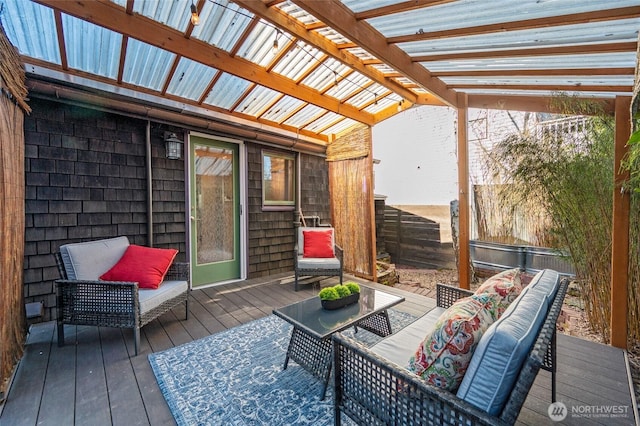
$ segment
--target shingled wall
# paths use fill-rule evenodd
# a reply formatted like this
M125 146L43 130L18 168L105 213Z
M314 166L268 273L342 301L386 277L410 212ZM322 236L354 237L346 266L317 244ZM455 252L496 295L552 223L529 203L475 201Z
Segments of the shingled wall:
M59 277L53 254L64 243L126 235L133 244L148 245L147 224L147 190L145 160L146 121L60 103L32 98L30 104L34 112L25 118L25 212L26 216L24 278L25 302L43 301L45 308L44 320L55 318L55 295L54 280ZM173 247L179 250L179 259L185 259L184 176L184 162L165 159L163 136L164 130L181 131L152 124L151 136L152 146L154 247Z
M53 254L61 244L126 235L133 244L148 245L147 226L147 192L145 158L146 121L111 113L34 98L29 102L34 112L25 118L25 179L26 185L25 208L25 238L24 285L25 303L44 301L45 311L43 321L54 319L56 304L54 282L58 275ZM262 145L247 142L248 174L249 254L248 277L252 278L292 271L295 239L294 211L262 211ZM186 260L185 199L185 173L183 160L166 160L163 138L164 131L173 131L182 139L184 130L151 122L154 246L179 249L178 260ZM301 206L305 215L318 215L323 223L330 222L328 175L325 158L301 153L300 158L302 170Z

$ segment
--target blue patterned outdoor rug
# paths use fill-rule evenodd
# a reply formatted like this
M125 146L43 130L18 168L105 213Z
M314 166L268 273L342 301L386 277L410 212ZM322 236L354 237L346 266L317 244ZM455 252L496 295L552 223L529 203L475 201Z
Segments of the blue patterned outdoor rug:
M292 327L289 323L271 314L267 317L164 351L149 355L149 360L160 388L178 425L333 425L333 396L330 384L325 399L320 401L321 382L291 360L287 369L283 371L283 365ZM390 308L389 314L393 330L397 330L413 321L416 317ZM372 345L381 338L360 328L356 334L350 329L342 333Z

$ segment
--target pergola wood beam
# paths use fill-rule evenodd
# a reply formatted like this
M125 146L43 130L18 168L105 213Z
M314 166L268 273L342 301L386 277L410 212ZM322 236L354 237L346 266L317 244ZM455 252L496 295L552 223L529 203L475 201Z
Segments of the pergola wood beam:
M445 30L415 33L391 37L387 39L387 43L399 43L440 39L445 38L476 35L510 31L524 30L569 25L581 24L611 20L628 19L636 18L640 16L640 5L620 8L571 14L499 23L495 24L480 25L472 27L462 27Z
M459 71L455 70L441 71L432 71L432 75L438 77L503 77L552 76L614 76L618 75L625 76L634 76L634 68L630 67L621 67L619 68L574 68L552 69L507 69L485 70L469 70Z
M325 23L347 38L361 46L365 46L372 55L379 57L382 61L417 83L451 106L457 106L457 99L455 91L448 89L444 83L437 78L431 76L430 72L421 65L413 63L411 57L398 47L388 44L384 36L369 24L363 21L358 21L348 8L338 0L329 0L320 2L311 0L292 0L295 4Z
M464 93L458 93L457 124L457 152L458 174L458 245L458 262L459 284L460 288L466 289L470 289L470 212L469 199L470 183L469 178L468 123L468 95Z
M235 3L267 21L283 29L289 33L335 58L351 68L401 96L411 102L416 102L417 98L416 94L391 80L386 79L384 74L374 68L366 66L361 59L340 47L326 38L314 31L309 31L309 29L283 12L278 8L273 7L269 8L260 0L234 0Z
M632 90L632 86L610 85L587 85L579 84L565 85L531 84L491 84L448 84L447 86L454 89L460 89L464 90L471 89L496 90L503 90L548 91L569 92L573 91L586 92L609 92L630 93Z
M448 3L458 0L410 0L386 6L371 9L356 13L354 17L358 20L362 20L399 13Z
M226 51L217 48L196 39L186 38L183 33L158 23L141 15L128 15L125 9L111 2L95 1L86 2L76 1L36 0L36 2L111 30L185 57L208 66L256 83L277 91L290 94L299 99L368 125L376 124L373 115L348 105L341 104L339 100L326 96L322 96L318 92L277 74L268 72L263 68L249 61L229 55Z
M526 95L519 96L515 95L506 95L468 94L468 107L471 108L505 110L515 110L520 111L562 113L560 110L554 110L551 96L546 96L542 95L538 96ZM614 115L614 103L613 99L607 98L577 98L587 103L598 102L601 106L601 111L607 114ZM589 114L589 111L580 112L576 111L578 113Z
M624 189L624 183L629 177L629 171L621 171L621 163L628 152L627 142L631 133L631 97L620 96L615 99L615 137L614 160L613 220L612 229L611 292L610 342L612 346L627 349L628 290L629 268L629 239L630 217L630 192Z
M588 44L553 47L510 49L487 51L461 52L444 53L428 55L412 56L413 62L423 62L453 60L484 59L507 57L544 56L567 55L583 55L605 53L636 52L637 42L620 42L616 43Z

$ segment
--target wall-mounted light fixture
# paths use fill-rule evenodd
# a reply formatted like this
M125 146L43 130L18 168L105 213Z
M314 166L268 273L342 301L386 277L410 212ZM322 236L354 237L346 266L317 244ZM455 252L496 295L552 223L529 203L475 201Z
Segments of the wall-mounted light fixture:
M171 132L164 132L164 137L166 152L166 158L171 159L180 159L181 157L182 147L183 141L179 139L175 133Z

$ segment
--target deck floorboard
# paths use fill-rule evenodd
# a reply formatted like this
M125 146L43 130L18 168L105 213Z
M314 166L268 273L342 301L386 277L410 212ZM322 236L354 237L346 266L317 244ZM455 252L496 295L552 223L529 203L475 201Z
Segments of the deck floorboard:
M317 282L301 285L298 292L294 292L292 276L281 275L195 290L191 292L188 321L184 319L184 307L178 307L142 328L139 356L134 356L133 331L82 326L65 326L66 346L58 348L55 322L32 325L25 351L0 417L0 424L15 425L110 425L170 425L175 423L161 392L147 358L149 354L183 344L271 314L273 309L315 296L320 286ZM618 349L569 336L558 335L558 399L569 406L632 406L623 351ZM554 425L547 415L550 400L551 374L541 370L518 418L518 425ZM431 310L436 301L419 294L348 277L364 284L404 297L406 301L394 308L417 316ZM634 425L632 411L629 418L567 418L562 424L577 425Z

